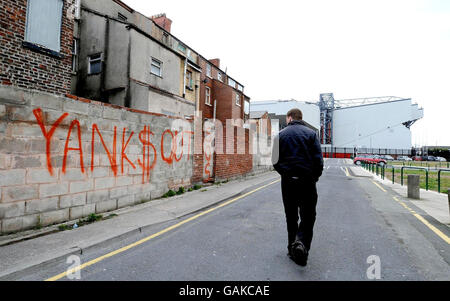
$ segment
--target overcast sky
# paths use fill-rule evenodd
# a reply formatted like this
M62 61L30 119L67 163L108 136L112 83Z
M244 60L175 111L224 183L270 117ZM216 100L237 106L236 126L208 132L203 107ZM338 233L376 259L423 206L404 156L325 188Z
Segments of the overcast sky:
M413 145L450 145L450 0L313 0L229 0L225 1L205 0L182 1L178 0L123 0L131 7L147 16L164 13L173 20L172 33L207 58L220 58L222 69L246 86L246 94L254 100L293 99L304 101L318 101L320 93L334 93L336 99L343 99L382 96L396 96L410 98L425 109L425 118L413 125Z

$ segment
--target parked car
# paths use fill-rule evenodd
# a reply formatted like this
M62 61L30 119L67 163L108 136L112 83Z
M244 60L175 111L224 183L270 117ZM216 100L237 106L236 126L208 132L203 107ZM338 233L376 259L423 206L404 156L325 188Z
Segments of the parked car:
M431 162L436 161L436 157L432 156L425 156L423 159L423 161L429 161Z
M377 155L357 155L354 159L354 164L359 165L360 165L363 163L373 163L383 166L387 164L387 161L379 156Z
M416 156L412 158L414 159L412 160L417 161L423 161L422 157L420 156Z
M442 157L436 157L436 161L443 162L447 162L447 159L446 159Z
M407 156L400 156L396 159L399 161L411 161L413 160L409 157Z
M383 159L389 161L394 161L394 158L392 156L388 155L384 155L380 157Z

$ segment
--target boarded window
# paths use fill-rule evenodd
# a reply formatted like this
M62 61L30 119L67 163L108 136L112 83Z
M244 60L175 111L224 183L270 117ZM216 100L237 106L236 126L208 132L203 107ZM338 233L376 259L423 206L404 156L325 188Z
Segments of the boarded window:
M30 43L36 44L45 48L58 52L60 52L61 29L63 9L63 0L28 0L25 40Z

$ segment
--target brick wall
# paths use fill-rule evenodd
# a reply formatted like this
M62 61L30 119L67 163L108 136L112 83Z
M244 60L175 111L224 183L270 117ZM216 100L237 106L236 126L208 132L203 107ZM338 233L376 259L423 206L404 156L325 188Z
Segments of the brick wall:
M252 172L253 168L253 156L250 152L250 145L249 141L250 137L250 133L248 129L244 129L236 127L233 127L231 134L234 130L234 135L232 135L224 129L223 140L224 149L223 154L217 153L216 152L214 169L216 180L231 179L246 175ZM238 131L244 131L245 138L243 142L238 139ZM233 146L233 152L227 151L226 146L227 144Z
M61 36L61 52L62 58L57 58L48 54L38 53L22 46L25 36L27 0L2 0L0 3L0 85L11 85L15 86L60 94L69 93L71 87L72 51L74 21L67 18L66 13L72 1L64 1L63 18Z
M39 224L46 225L77 219L93 213L100 213L139 203L143 200L158 198L170 189L176 189L181 186L188 186L192 183L193 169L193 156L183 151L182 142L189 148L193 143L193 135L185 130L184 139L172 128L173 122L181 120L157 114L153 114L82 99L76 99L39 92L29 92L23 89L0 86L0 234L31 228ZM172 143L174 135L178 143Z

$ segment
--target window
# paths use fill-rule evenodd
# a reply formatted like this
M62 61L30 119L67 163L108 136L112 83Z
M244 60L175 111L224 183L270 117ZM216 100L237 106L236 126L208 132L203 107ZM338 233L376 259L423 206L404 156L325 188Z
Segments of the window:
M238 84L238 85L237 89L242 92L243 92L244 89L242 85Z
M251 114L250 113L250 103L249 101L245 101L244 104L244 113L247 115Z
M88 74L92 75L94 74L98 74L102 72L102 54L100 53L98 54L90 55L88 58L89 62L88 67Z
M118 19L125 22L127 21L127 17L124 15L120 13L118 13Z
M56 52L60 52L61 29L63 10L63 0L48 0L44 1L36 0L28 0L27 15L25 38L25 41L30 43L35 44Z
M240 94L236 93L235 97L236 101L236 105L239 106L241 106L241 98Z
M220 72L218 72L218 80L222 82L223 82L222 73Z
M206 87L206 95L205 104L207 105L211 105L211 92L209 87Z
M179 43L178 48L178 50L182 51L180 52L186 53L187 49L186 46L181 43Z
M228 79L228 84L234 88L236 87L236 83L233 79L229 78Z
M187 71L186 76L186 86L188 89L193 90L193 80L192 73L191 71Z
M77 72L78 66L78 40L74 38L73 40L72 53L72 70L73 72Z
M163 40L162 42L167 45L169 44L169 34L165 32L163 34Z
M206 74L208 77L212 77L212 69L211 65L207 64L206 67Z
M162 77L162 62L159 61L153 58L151 60L151 73L157 76L158 76Z

